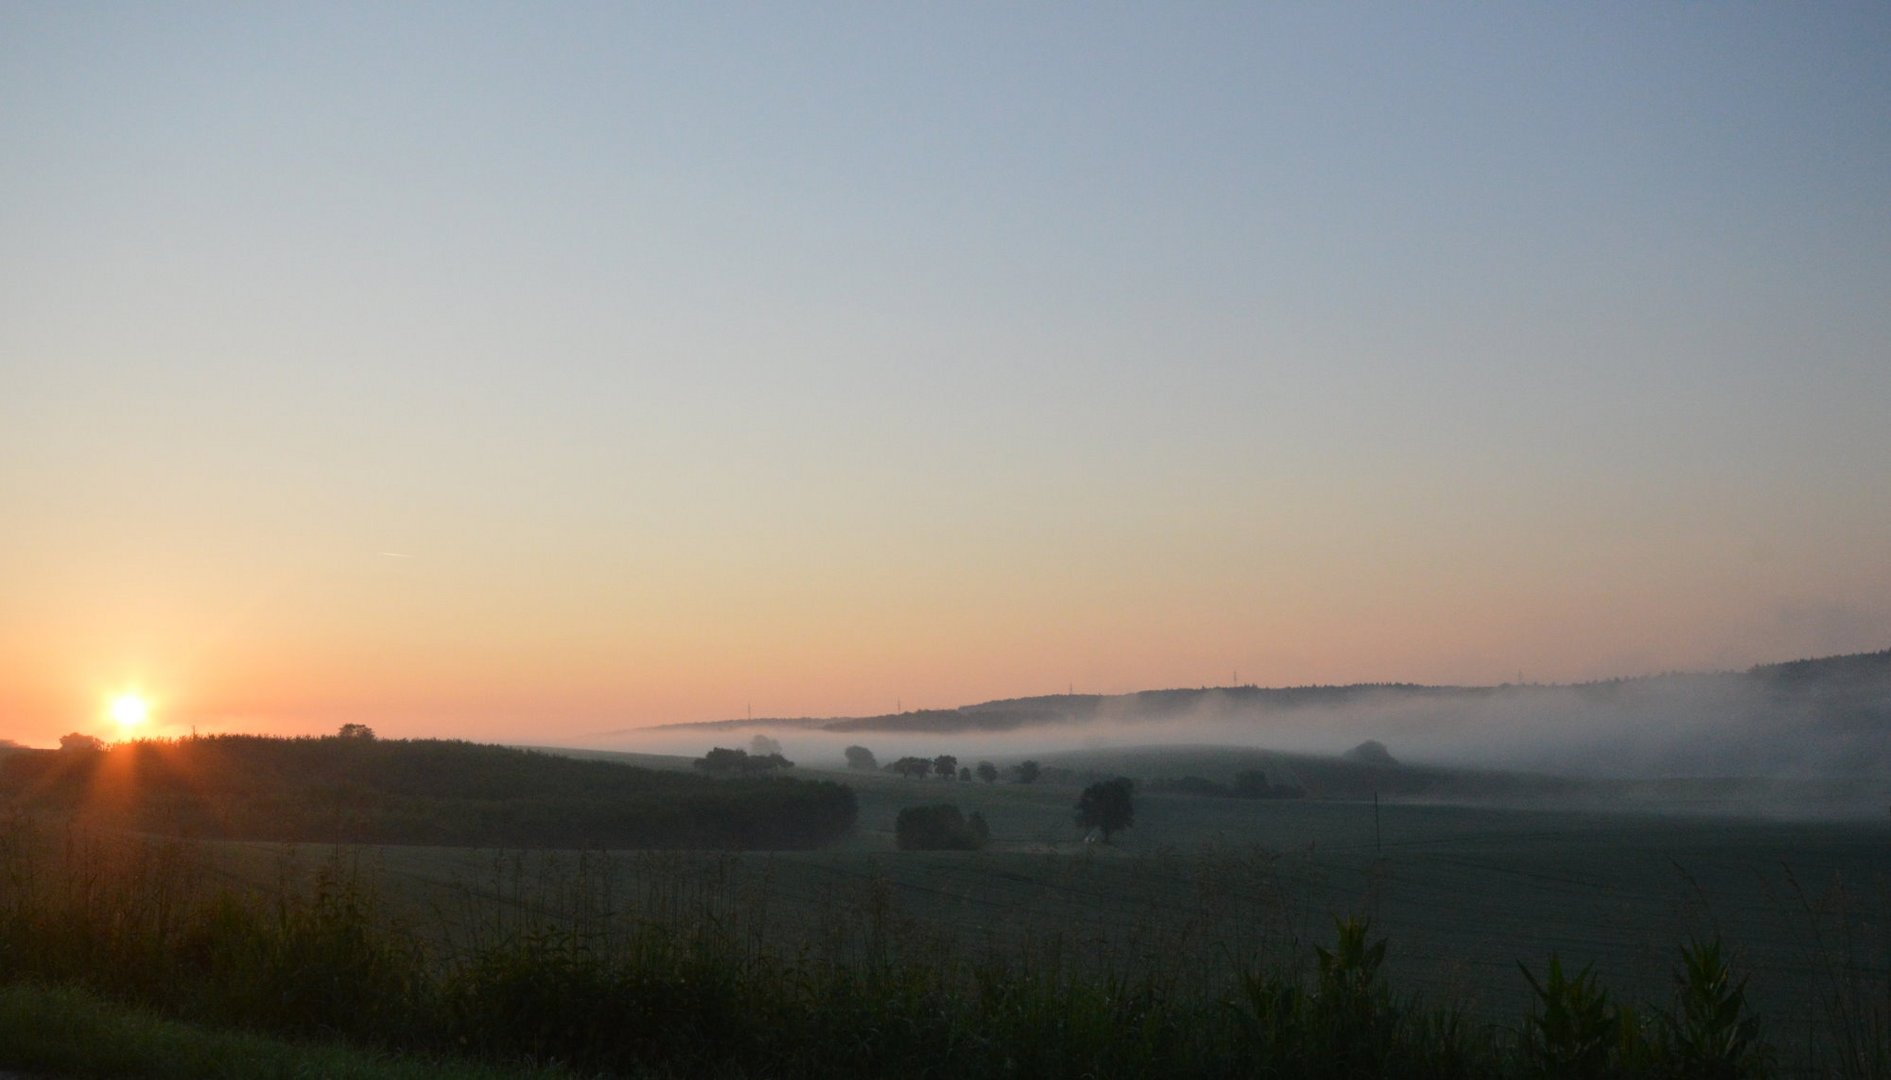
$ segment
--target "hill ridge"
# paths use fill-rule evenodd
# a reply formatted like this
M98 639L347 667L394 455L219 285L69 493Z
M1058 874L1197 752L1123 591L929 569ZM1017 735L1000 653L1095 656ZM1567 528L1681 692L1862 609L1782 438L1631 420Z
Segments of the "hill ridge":
M718 730L776 727L843 732L921 732L1006 731L1025 727L1076 724L1095 718L1108 704L1130 707L1145 720L1185 710L1211 697L1286 709L1318 705L1337 705L1374 695L1481 697L1509 693L1568 691L1594 693L1679 681L1749 682L1780 687L1884 681L1891 687L1891 649L1755 665L1744 670L1675 671L1562 683L1519 682L1490 685L1431 684L1389 681L1266 687L1250 684L1214 687L1145 689L1118 694L1048 694L995 699L953 707L856 716L756 717L670 723L643 729L621 729L597 733L602 738L641 731Z

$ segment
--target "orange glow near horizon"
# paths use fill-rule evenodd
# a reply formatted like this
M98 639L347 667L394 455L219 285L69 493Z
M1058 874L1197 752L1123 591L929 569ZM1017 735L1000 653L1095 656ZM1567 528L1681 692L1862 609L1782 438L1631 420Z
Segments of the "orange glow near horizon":
M120 739L135 737L150 719L151 703L142 695L132 690L115 695L110 703L108 711L110 717L117 726Z

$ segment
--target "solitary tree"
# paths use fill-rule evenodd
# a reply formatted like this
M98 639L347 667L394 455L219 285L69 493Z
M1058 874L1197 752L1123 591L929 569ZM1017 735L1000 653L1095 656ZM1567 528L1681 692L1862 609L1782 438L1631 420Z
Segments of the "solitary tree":
M1025 760L1015 767L1018 782L1024 784L1031 784L1037 781L1041 773L1041 766L1034 760Z
M749 752L752 756L765 758L770 755L779 755L784 752L780 742L764 734L758 733L751 738Z
M1114 832L1130 827L1133 823L1132 779L1124 777L1093 784L1084 789L1076 806L1076 824L1087 829L1101 829L1106 844Z
M849 769L871 770L879 767L873 751L863 746L853 745L847 747L844 751Z
M945 754L937 757L933 760L933 770L944 779L951 780L957 775L958 761L954 755Z
M61 737L60 742L60 750L71 752L100 752L106 747L103 741L96 737L88 734L74 732Z
M340 726L337 734L339 738L371 741L376 738L375 732L368 725L357 723L347 723Z
M976 767L976 774L980 779L988 784L994 782L998 778L999 772L996 766L991 761L980 761Z

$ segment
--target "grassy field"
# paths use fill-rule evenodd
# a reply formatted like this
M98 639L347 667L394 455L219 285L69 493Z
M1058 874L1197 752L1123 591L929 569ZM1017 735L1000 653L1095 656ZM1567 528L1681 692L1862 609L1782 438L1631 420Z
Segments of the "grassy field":
M0 961L16 978L83 987L163 1019L296 1038L337 1038L373 1052L582 1063L596 1071L826 1076L833 1039L850 1040L852 1075L906 1074L921 1062L948 1061L964 1075L1012 1075L1012 1051L1029 1047L1048 1075L1248 1075L1259 1067L1349 1075L1529 1075L1558 1054L1541 1046L1543 1005L1520 963L1572 1007L1599 985L1549 975L1585 971L1641 1016L1621 1019L1620 1061L1675 1063L1675 971L1690 943L1725 942L1735 971L1752 976L1744 998L1787 1071L1862 1077L1891 1076L1891 821L1784 820L1515 806L1530 781L1497 783L1507 805L1387 799L1255 799L1143 792L1133 826L1108 844L1085 843L1072 817L1085 769L1065 764L1064 779L1028 784L901 779L883 771L796 770L849 783L859 806L858 827L824 850L781 852L510 850L139 838L69 818L12 817L0 831ZM988 820L994 842L979 852L900 852L892 831L901 808L949 801ZM1695 980L1713 1001L1734 1001L1739 983ZM639 758L641 765L689 770L688 759Z
M1750 995L1781 1044L1816 1042L1832 998L1854 981L1883 989L1891 964L1891 821L1781 821L1384 802L1226 799L1140 794L1135 825L1110 845L1085 845L1070 818L1077 787L923 781L836 771L860 796L860 826L840 846L822 851L739 856L709 853L517 853L430 848L370 848L351 853L402 919L448 938L543 920L663 922L709 914L766 947L852 957L894 947L917 959L1003 957L1077 970L1132 969L1197 976L1250 963L1304 963L1314 944L1330 940L1333 915L1363 914L1393 943L1385 969L1394 986L1504 1021L1522 1014L1530 996L1517 962L1540 972L1552 953L1573 969L1588 965L1622 997L1659 1002L1669 993L1679 945L1720 935L1752 978ZM984 813L995 841L985 852L897 852L891 830L900 807L944 800ZM286 850L274 845L220 844L215 864L234 879L262 882L284 872Z
M468 1062L434 1061L366 1051L335 1042L293 1041L236 1031L206 1029L169 1020L153 1012L121 1005L75 988L0 984L0 1067L31 1070L32 1077L102 1077L159 1080L298 1080L317 1076L326 1080L575 1080L575 1075L562 1069L514 1065L498 1067Z

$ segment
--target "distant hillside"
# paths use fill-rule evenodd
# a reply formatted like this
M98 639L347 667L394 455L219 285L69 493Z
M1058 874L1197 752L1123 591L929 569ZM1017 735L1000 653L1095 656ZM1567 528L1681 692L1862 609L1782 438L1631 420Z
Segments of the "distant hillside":
M252 840L522 847L779 849L816 847L851 829L856 811L853 791L838 783L780 778L716 779L457 741L216 736L173 741L131 743L103 751L36 750L0 755L0 799L20 810L93 813L147 831L166 834Z
M1250 686L1156 690L1120 695L1051 695L865 717L732 720L676 727L807 730L849 735L889 734L1085 736L1104 727L1118 740L1246 743L1334 752L1363 738L1377 738L1425 760L1547 772L1618 776L1713 775L1861 775L1891 771L1891 650L1757 666L1745 672L1658 675L1566 685L1436 686L1391 683L1269 688Z
M1373 797L1449 800L1537 799L1571 795L1583 789L1582 783L1555 776L1365 761L1343 756L1300 754L1244 747L1206 746L1139 746L1054 752L1038 755L1046 769L1069 771L1073 782L1085 783L1108 776L1129 776L1150 790L1190 791L1190 786L1177 781L1197 779L1224 786L1233 784L1242 772L1262 772L1270 784L1315 799L1369 799Z
M661 729L734 729L773 728L821 730L833 732L999 732L1131 717L1144 721L1187 717L1207 701L1276 709L1339 706L1393 693L1417 698L1492 693L1500 689L1387 683L1273 688L1251 686L1151 690L1118 695L1065 694L997 700L949 709L930 709L857 717L821 718L749 718L660 725Z

